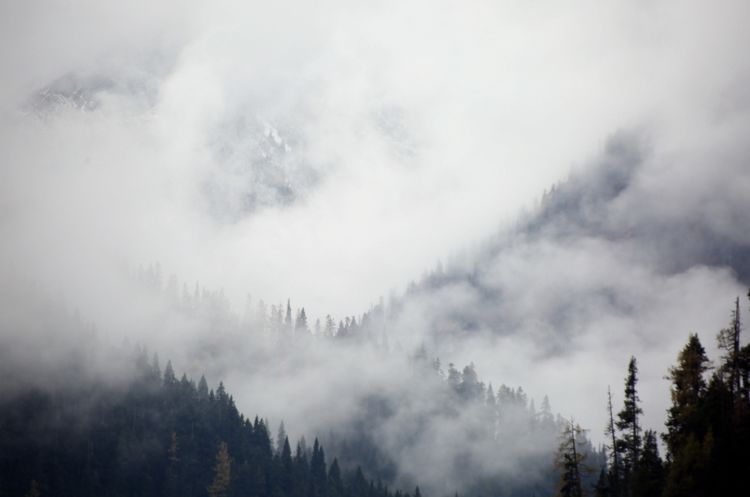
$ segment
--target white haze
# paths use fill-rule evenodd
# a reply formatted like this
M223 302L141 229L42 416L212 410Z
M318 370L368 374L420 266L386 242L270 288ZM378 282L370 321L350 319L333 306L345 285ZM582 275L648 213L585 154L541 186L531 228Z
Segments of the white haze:
M171 273L226 289L237 302L248 292L276 302L289 296L313 309L313 314L351 312L402 286L436 261L484 237L540 195L542 190L597 152L608 136L619 129L648 125L667 147L689 143L708 121L747 105L737 50L743 31L738 7L703 11L699 3L580 2L574 8L550 2L481 2L468 9L462 2L395 2L377 7L352 2L304 4L258 3L149 7L150 3L105 7L99 2L34 2L3 6L3 200L13 214L8 238L22 238L10 252L28 257L28 246L64 245L71 252L42 256L56 268L90 261L92 254L78 254L88 246L100 258L123 257L135 265L160 260ZM211 153L217 126L240 119L265 121L296 137L297 148L321 179L286 209L273 207L226 222L214 216L202 189L208 177L221 184L237 179ZM22 113L24 103L53 80L68 75L109 78L122 86L99 92L100 107L86 114L63 106L43 121ZM66 226L65 231L51 232L49 226Z
M640 358L646 425L660 430L667 398L664 376L689 332L699 332L706 345L727 321L732 298L745 292L731 268L712 267L697 260L678 271L667 270L649 246L587 233L563 241L554 237L529 240L511 228L524 209L533 212L544 189L579 169L584 176L601 157L608 140L622 131L635 132L647 155L624 196L607 205L607 222L623 231L648 226L661 231L688 217L747 248L748 154L750 63L744 53L750 9L745 1L625 1L187 2L94 2L4 2L0 8L0 271L3 303L2 346L25 351L15 359L35 357L32 294L58 296L95 324L101 342L142 341L194 375L206 370L212 381L225 380L244 412L285 420L292 434L313 433L356 415L362 386L399 397L408 366L401 355L382 357L370 349L312 346L282 355L262 338L223 350L228 355L194 355L208 339L205 324L165 309L162 301L143 295L128 275L155 261L188 284L223 290L240 313L247 293L272 305L290 299L314 317L357 315L380 297L399 291L442 258L471 269L484 241L501 228L519 238L481 266L480 280L504 295L496 304L515 330L499 334L485 323L473 336L431 344L429 352L460 366L475 361L481 380L521 385L538 401L547 392L556 411L575 416L599 438L608 383L618 399L629 355ZM408 354L432 336L425 317L450 306L483 313L473 289L456 285L407 302L407 310L392 331L391 345ZM429 443L400 456L406 472L442 491L447 461L430 461L415 469L407 461L437 453ZM625 302L628 312L609 307L595 293L604 288ZM58 334L42 357L76 348ZM512 470L513 453L488 461L488 470ZM267 159L272 171L247 166ZM568 311L561 325L553 305ZM396 438L400 426L382 435Z

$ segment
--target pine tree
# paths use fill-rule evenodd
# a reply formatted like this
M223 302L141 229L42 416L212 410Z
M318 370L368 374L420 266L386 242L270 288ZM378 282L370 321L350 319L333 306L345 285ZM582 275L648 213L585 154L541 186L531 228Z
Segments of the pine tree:
M231 478L231 461L226 442L221 441L219 445L219 449L216 458L216 463L214 467L214 478L212 484L207 488L209 497L227 497Z
M620 451L618 446L617 433L614 419L611 390L608 386L608 401L607 405L608 417L608 423L605 432L611 439L610 453L612 459L610 464L609 471L606 476L606 487L609 493L613 497L619 497L621 484L622 470L620 459Z
M664 437L670 455L673 459L685 442L688 435L692 434L700 439L705 433L701 410L706 388L704 374L709 368L709 363L705 350L696 333L689 336L688 342L679 354L677 367L670 368L668 379L672 380L671 393L672 406L668 410L668 417L666 422L667 432Z
M338 461L335 457L329 469L328 479L331 497L339 497L343 496L344 490L342 481L340 468L338 462Z
M548 396L549 395L544 395L541 405L540 410L540 419L543 425L549 426L554 424L554 417Z
M583 434L583 430L571 420L565 427L562 434L556 457L556 466L560 471L560 479L558 485L557 497L583 497L583 493L582 473L589 470L584 464L586 456L580 449L580 436Z
M738 360L738 364L740 371L741 386L740 397L741 397L746 416L750 417L750 390L750 344L746 344L739 352ZM747 295L750 301L750 289Z
M306 497L308 493L310 485L310 469L308 461L308 451L306 442L304 436L297 442L294 460L295 474L296 485L294 495Z
M736 299L729 328L720 331L717 337L719 349L723 351L721 365L711 379L705 393L700 409L703 419L709 430L706 439L711 435L710 444L704 439L703 451L711 458L706 469L705 488L722 495L733 495L744 493L741 475L746 475L750 469L750 461L746 454L750 441L750 405L748 387L748 376L750 372L750 345L741 348L740 339L741 328L739 308L739 301ZM710 445L710 454L707 454L707 445Z
M291 495L294 483L294 469L290 445L287 437L285 437L280 452L281 472L281 487L286 495Z
M207 382L203 374L200 379L198 384L197 391L198 398L204 400L208 398L208 387Z
M633 486L633 495L640 497L658 497L661 495L664 481L664 471L663 464L658 452L658 447L656 433L652 430L648 430L644 432L643 443L643 447L634 477Z
M294 329L295 331L295 335L300 336L305 336L309 334L309 330L306 313L303 307L299 312L295 321Z
M152 357L151 370L151 377L157 380L161 378L161 373L158 354L154 353Z
M688 342L679 354L677 366L671 368L669 378L672 382L671 392L672 406L668 409L667 432L663 437L666 443L670 465L663 493L664 497L706 497L710 494L706 491L705 478L709 459L713 446L713 435L709 435L704 416L706 385L703 375L709 368L706 353L697 335L693 334L689 337Z
M622 467L623 471L622 478L622 495L633 496L632 483L633 474L637 468L641 446L641 428L638 416L643 413L639 405L640 400L637 394L638 369L635 357L631 357L628 367L628 375L625 382L624 403L623 409L618 414L616 425L622 436L618 443L618 450L623 454Z
M262 455L270 458L273 452L269 432L264 421L256 416L253 425L253 432L256 443Z
M724 361L720 369L720 373L725 377L731 393L732 401L736 402L741 390L740 357L740 341L741 327L739 305L739 298L736 298L734 310L732 310L730 326L720 331L717 337L719 347L725 354L721 357Z
M288 299L286 307L286 311L283 323L283 327L285 334L289 335L293 329L292 316L292 312L290 303L290 299Z
M313 496L323 496L326 492L327 476L325 458L325 453L317 438L316 438L313 445L313 449L310 464L310 469L312 482Z
M335 335L336 327L335 321L334 320L330 314L327 314L325 320L325 327L324 332L326 336L331 337Z
M279 425L277 433L276 442L275 446L277 454L281 454L287 435L284 423L282 419Z
M349 494L358 497L367 495L369 490L369 485L368 485L360 466L357 467L349 484ZM394 495L394 497L401 493L397 491Z
M176 385L177 381L171 361L168 361L166 366L164 370L163 379L165 386L171 386Z

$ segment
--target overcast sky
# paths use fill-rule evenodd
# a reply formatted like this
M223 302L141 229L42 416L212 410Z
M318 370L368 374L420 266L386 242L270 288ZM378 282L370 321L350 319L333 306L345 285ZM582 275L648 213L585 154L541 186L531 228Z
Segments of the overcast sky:
M665 149L681 145L713 119L747 107L746 68L739 49L744 35L744 2L656 2L460 2L209 2L109 3L108 2L5 2L2 8L2 129L4 228L19 243L4 250L41 258L56 268L91 264L92 256L123 258L135 265L159 261L167 273L225 290L237 301L247 292L275 303L288 297L318 313L356 313L380 296L399 289L437 261L480 240L533 204L547 187L599 153L606 139L619 129L648 128ZM247 169L255 141L271 127L288 148L278 162L294 188L294 199L279 206L270 201L247 212L239 205L257 176ZM28 110L37 93L65 76L73 80L67 87L86 90L97 105L88 112L60 104L43 116ZM64 246L54 254L30 249L42 245Z

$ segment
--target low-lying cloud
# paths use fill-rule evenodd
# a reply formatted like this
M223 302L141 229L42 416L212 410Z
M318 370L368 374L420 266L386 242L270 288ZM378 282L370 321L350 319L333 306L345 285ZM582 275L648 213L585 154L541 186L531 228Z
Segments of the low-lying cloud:
M747 137L750 126L750 65L742 53L749 7L740 0L709 6L701 2L477 2L344 2L332 0L308 6L298 2L212 2L106 5L96 2L34 2L0 7L0 213L1 341L11 364L51 364L88 342L119 344L124 338L146 344L196 376L205 371L212 381L224 380L244 411L285 420L293 434L324 432L362 415L360 401L370 393L401 399L415 349L459 365L475 362L481 380L522 386L538 401L547 392L555 409L574 416L597 437L603 425L606 386L618 393L630 354L638 356L647 426L660 429L667 400L664 374L689 332L699 332L707 346L728 319L731 302L750 282ZM280 346L277 337L253 336L241 309L249 292L253 303L304 305L311 318L356 316L384 295L387 310L374 346L313 341ZM436 401L417 407L406 401L380 432L386 449L406 474L442 491L453 460L435 461L429 435L410 446L397 444L404 425L440 404ZM158 261L162 269L160 291L144 291L138 267ZM198 292L204 311L185 311L185 295L194 296L195 281L217 293ZM461 435L464 420L436 418L433 429ZM441 259L444 266L401 297L398 291ZM484 469L509 469L514 452ZM179 305L165 296L173 272ZM108 361L91 352L93 372ZM40 311L38 303L52 300L57 311ZM430 393L443 387L417 382Z

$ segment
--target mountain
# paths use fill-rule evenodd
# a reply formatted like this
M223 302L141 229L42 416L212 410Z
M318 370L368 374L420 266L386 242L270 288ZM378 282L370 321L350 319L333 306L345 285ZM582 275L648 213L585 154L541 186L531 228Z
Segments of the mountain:
M410 329L435 350L450 348L462 339L480 336L495 339L510 336L532 341L537 349L547 355L570 353L569 341L578 338L583 341L594 329L607 330L616 326L624 336L632 325L643 327L645 316L671 313L663 308L679 306L678 295L669 295L680 281L690 288L683 296L696 303L707 297L700 288L721 288L726 301L750 283L750 225L747 198L733 183L734 177L741 186L741 163L732 160L715 166L722 171L719 180L711 174L688 195L680 197L685 185L678 177L671 181L666 177L679 167L675 162L653 154L643 133L618 133L609 139L600 155L543 194L539 204L523 214L513 226L501 230L472 250L454 256L409 286L404 295L392 302L391 329ZM689 305L674 321L689 322ZM662 325L654 320L645 324L656 328ZM638 331L630 334L640 341Z

